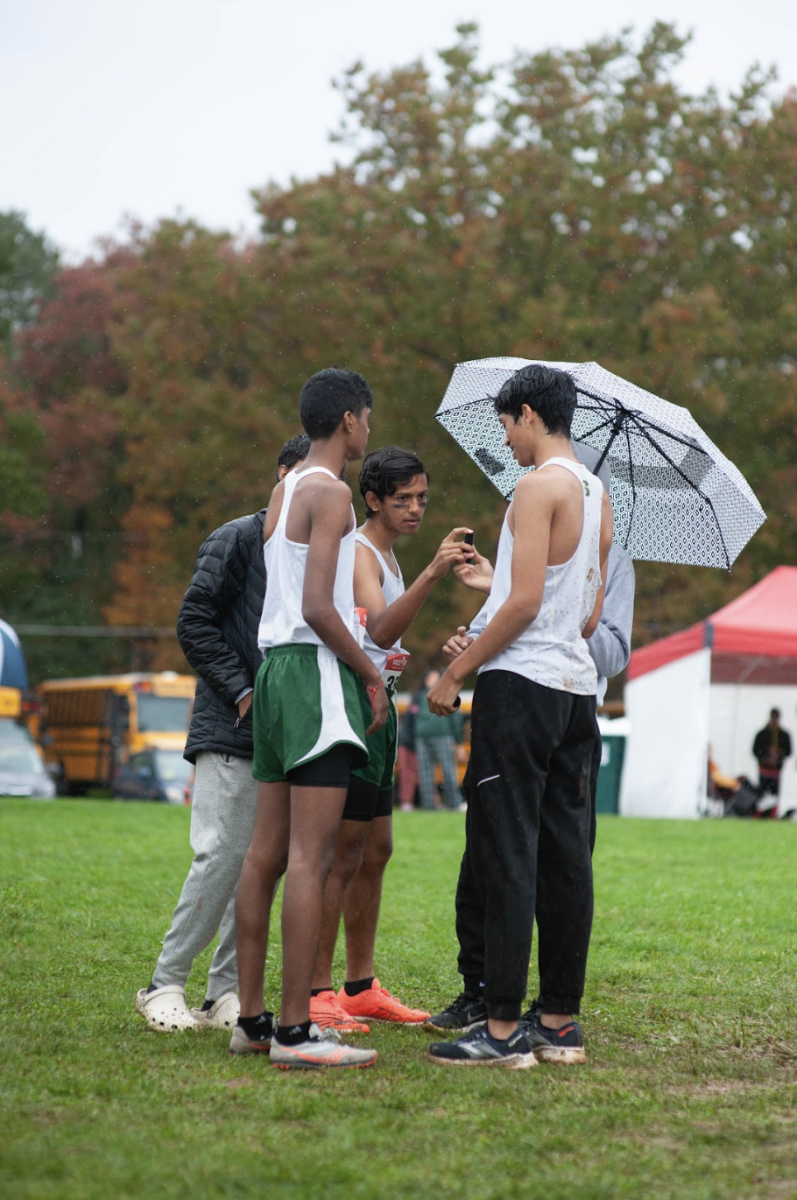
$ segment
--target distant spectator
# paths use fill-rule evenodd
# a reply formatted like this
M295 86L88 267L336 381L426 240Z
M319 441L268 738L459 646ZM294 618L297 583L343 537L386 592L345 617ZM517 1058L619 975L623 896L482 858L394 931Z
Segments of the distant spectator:
M752 752L759 765L759 789L762 797L769 795L778 798L780 789L780 778L784 760L792 754L791 737L780 725L780 711L774 707L770 713L770 718L766 726L755 735ZM777 805L776 800L768 806L773 816L777 813Z
M426 702L426 694L440 678L440 671L430 670L425 677L422 695L415 718L415 749L417 755L421 809L430 810L435 809L435 763L439 764L442 772L445 807L451 810L457 810L462 800L457 774L455 756L456 743L462 739L463 717L459 712L448 716L437 716L431 713Z
M425 692L422 687L412 694L407 710L399 726L398 762L398 798L402 811L413 811L415 794L418 784L418 765L415 744L415 721L421 701L425 698Z

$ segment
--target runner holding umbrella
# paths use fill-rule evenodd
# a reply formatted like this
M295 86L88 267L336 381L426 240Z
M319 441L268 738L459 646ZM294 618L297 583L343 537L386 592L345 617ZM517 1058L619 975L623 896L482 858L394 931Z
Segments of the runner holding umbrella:
M430 1058L441 1065L482 1065L524 1068L537 1062L584 1063L584 1041L577 1021L592 919L592 896L588 754L595 740L595 679L584 640L597 627L611 536L637 558L728 567L765 516L745 481L686 413L597 367L497 359L457 367L437 417L511 502L502 530L495 573L480 632L459 642L445 674L427 698L433 712L449 712L468 673L479 671L473 703L471 782L467 835L474 878L484 909L484 1024L465 1026L457 1041L430 1046ZM539 932L540 1000L520 1019L535 909ZM609 461L614 522L600 480L592 473ZM571 442L591 447L597 466L586 472Z

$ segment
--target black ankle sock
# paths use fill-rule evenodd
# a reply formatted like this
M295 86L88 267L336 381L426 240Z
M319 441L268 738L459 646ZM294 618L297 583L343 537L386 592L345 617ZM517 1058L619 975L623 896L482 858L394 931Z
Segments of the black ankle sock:
M239 1016L238 1023L247 1035L256 1035L261 1033L263 1024L273 1022L273 1013L266 1011L256 1017L243 1017Z
M464 990L467 994L477 998L481 998L484 991L484 982L477 976L471 976L465 975L463 978L464 986Z
M215 1001L209 999L205 999L202 1006L200 1011L204 1012L208 1011L212 1008Z
M316 997L320 994L324 992L331 991L335 991L331 984L329 986L321 988L316 988L311 990L311 997Z
M277 1025L276 1040L283 1045L296 1045L304 1041L308 1040L311 1022L309 1020L292 1026Z
M146 990L146 994L148 995L156 990L156 985L151 981Z
M346 981L344 985L345 992L347 996L353 997L367 990L371 990L375 976L364 979L355 981Z

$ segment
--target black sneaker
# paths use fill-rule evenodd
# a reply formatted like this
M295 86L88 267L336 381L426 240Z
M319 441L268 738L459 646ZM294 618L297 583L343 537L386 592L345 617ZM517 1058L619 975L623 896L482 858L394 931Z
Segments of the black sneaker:
M523 1027L529 1038L537 1058L544 1062L564 1064L583 1064L586 1060L582 1032L578 1023L572 1021L559 1030L548 1028L541 1025L539 1010L528 1023L524 1021Z
M455 1031L466 1033L487 1020L487 1004L483 996L477 996L468 992L463 992L445 1009L424 1022L425 1027L444 1032Z
M261 1053L268 1053L271 1046L272 1039L276 1031L276 1023L272 1012L264 1012L257 1020L254 1026L250 1025L249 1032L238 1022L234 1027L229 1047L229 1053L243 1055Z
M523 1013L520 1019L520 1023L529 1025L533 1024L535 1019L542 1011L542 1001L540 997L536 997L532 1002L527 1011Z
M508 1039L496 1039L489 1034L486 1023L469 1034L453 1041L432 1044L429 1048L429 1058L439 1065L466 1066L486 1066L510 1069L527 1069L538 1065L528 1028L520 1025Z

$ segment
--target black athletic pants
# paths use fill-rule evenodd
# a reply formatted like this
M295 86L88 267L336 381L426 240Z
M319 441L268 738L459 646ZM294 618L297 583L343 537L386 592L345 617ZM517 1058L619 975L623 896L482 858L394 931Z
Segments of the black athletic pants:
M526 990L535 910L539 933L540 992L545 1012L578 1013L583 992L593 907L591 852L595 834L594 791L600 752L595 715L595 699L546 688L511 672L489 671L479 676L473 703L466 844L456 896L459 971L467 977L483 978L490 1017L512 1021L520 1015Z

